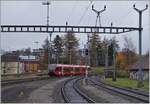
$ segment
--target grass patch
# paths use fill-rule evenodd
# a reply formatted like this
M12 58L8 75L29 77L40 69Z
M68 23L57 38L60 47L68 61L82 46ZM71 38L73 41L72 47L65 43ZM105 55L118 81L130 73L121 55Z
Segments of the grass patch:
M113 79L111 78L106 78L105 81L106 83L116 86L126 87L133 88L137 88L137 84L139 82L135 80L131 80L128 78L117 78L117 81L116 82L111 80ZM144 82L144 87L140 88L145 90L148 91L149 91L149 82L150 81L146 80Z
M147 90L148 92L149 90L149 81L147 80L144 81L144 85L143 89Z
M104 67L93 67L92 70L93 68L92 72L96 74L103 74L104 72Z

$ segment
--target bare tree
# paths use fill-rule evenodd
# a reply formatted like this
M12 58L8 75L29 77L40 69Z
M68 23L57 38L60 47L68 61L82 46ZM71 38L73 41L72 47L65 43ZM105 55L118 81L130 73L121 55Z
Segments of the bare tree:
M49 61L49 54L48 49L49 51L48 47L49 49L49 42L48 37L44 40L44 44L42 46L44 50L44 57L42 61L42 65L41 65L43 69L47 69Z
M124 39L124 47L129 50L135 52L136 50L136 49L133 43L131 38L125 36Z
M126 64L129 65L135 62L137 59L136 49L133 43L131 38L127 37L124 37L124 49L122 50L125 56L126 60Z

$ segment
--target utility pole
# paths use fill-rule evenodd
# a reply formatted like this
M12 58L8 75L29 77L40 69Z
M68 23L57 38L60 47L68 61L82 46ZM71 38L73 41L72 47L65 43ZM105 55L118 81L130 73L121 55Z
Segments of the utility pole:
M108 72L109 61L108 57L109 59L108 55L108 51L110 43L108 42L110 41L106 41L105 46L106 53L105 54L105 65L104 74L104 78L106 78L106 72ZM113 27L113 23L111 21L111 27ZM112 30L113 29L109 30L112 31Z
M92 5L92 9L97 15L96 22L95 26L97 26L97 21L99 18L99 24L101 28L101 23L100 14L106 10L106 6L104 6L104 9L100 10L102 11L99 11L95 9L94 10L94 5Z
M136 86L140 87L145 86L143 84L143 80L142 67L142 61L141 63L142 59L142 29L143 31L142 24L142 12L144 12L147 8L148 10L148 5L146 5L146 7L144 9L140 10L135 7L135 3L133 6L134 10L136 10L139 14L139 49L140 63L138 73L139 73L138 76L138 85Z
M104 74L104 78L106 78L106 73L107 71L105 70L108 70L108 51L109 43L107 41L105 44L105 51L106 49L105 58L105 65Z
M114 42L113 51L114 49L113 56L113 60L114 64L113 73L112 81L116 81L116 47Z
M70 64L74 63L72 61L72 48L71 50L72 46L71 48L73 41L69 39L71 39L69 36L68 47L69 59L69 64Z
M71 49L69 49L69 64L71 65L72 64L71 61L72 59L71 58L72 52L71 54Z
M49 48L50 52L48 53L49 57L49 63L52 63L51 58L52 60L52 40L51 42L52 33L48 34L50 35L50 47Z

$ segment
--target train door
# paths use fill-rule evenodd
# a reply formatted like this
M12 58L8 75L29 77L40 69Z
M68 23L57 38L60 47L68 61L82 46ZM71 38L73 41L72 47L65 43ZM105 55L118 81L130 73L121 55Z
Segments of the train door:
M82 67L82 75L85 75L85 67Z

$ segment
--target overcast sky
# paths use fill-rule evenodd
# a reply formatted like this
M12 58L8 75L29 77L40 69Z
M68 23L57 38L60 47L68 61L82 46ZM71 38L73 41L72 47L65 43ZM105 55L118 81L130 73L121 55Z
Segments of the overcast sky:
M103 1L94 1L90 2L89 0L87 1L53 1L51 0L50 11L50 25L65 25L65 24L67 20L69 25L90 25L94 26L95 24L96 19L96 15L91 9L91 5L93 4L96 9L99 10L103 9L104 5L106 5L106 11L103 12L101 16L102 26L110 26L110 23L113 22L113 26L119 26L138 27L138 14L133 8L133 4L137 4L136 5L137 8L142 9L146 7L144 6L150 2L146 1L107 1L109 2ZM37 25L46 25L46 10L47 10L46 6L42 5L42 0L40 1L1 1L1 24L4 25ZM41 47L41 45L45 39L48 35L47 33L1 33L1 45L2 49L7 50L13 50L25 48L35 48L38 46L33 42L37 41L39 42L38 47ZM142 49L143 53L147 52L149 50L149 46L150 42L149 43L150 36L149 25L149 15L150 11L148 6L148 10L144 11L143 14L143 19L142 24L144 29L142 34ZM125 35L131 38L138 52L138 32L131 32L129 33L125 33L117 35L107 34L99 34L102 39L106 36L109 39L115 36L118 41L121 48L123 48L124 44L124 43L123 39ZM76 35L80 41L80 47L83 47L84 44L86 44L87 36L86 34L76 34ZM62 35L64 34L57 33L53 33L53 38L58 34Z

